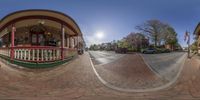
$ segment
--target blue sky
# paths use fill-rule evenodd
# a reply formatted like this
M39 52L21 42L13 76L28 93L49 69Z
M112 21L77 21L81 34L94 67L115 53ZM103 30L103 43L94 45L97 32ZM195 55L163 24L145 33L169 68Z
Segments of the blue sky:
M1 18L10 13L15 11L27 9L47 9L59 11L65 13L73 18L77 22L81 29L84 35L85 40L88 45L95 43L107 42L115 39L116 40L120 39L124 37L131 32L138 32L134 27L143 23L147 20L153 19L157 19L169 24L174 27L178 34L178 38L181 45L185 46L187 44L183 40L185 31L188 30L192 34L196 26L200 20L200 0L0 0L0 18ZM95 34L98 32L102 32L105 34L103 38L96 38Z

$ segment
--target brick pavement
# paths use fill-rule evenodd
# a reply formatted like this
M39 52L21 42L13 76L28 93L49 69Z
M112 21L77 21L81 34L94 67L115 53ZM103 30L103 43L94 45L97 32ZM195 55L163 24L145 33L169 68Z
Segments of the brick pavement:
M200 61L194 58L186 61L183 71L180 78L178 80L174 85L166 89L158 91L152 92L134 93L130 93L113 90L104 86L97 78L95 75L89 62L89 55L87 54L80 56L76 59L68 64L54 68L50 70L46 69L47 70L27 71L12 68L5 65L1 62L0 75L0 100L6 99L25 100L200 100L200 95L199 91L200 91L199 83L200 79L198 76L200 76L200 68L199 70Z

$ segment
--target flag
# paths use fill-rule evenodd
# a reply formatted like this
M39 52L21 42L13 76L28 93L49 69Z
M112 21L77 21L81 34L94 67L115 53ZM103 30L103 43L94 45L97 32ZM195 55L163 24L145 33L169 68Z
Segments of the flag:
M184 41L186 41L188 36L188 32L186 30L184 37Z

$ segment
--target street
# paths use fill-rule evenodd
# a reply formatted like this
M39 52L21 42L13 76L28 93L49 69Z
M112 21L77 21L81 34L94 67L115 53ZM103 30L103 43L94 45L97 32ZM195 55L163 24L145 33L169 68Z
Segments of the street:
M38 69L33 70L23 69L17 69L7 65L7 64L1 62L0 75L0 95L1 99L31 100L48 100L52 99L57 100L64 100L68 99L69 100L73 99L78 100L101 100L105 99L110 100L162 100L200 100L200 86L199 88L200 79L198 76L200 75L200 71L199 67L200 61L194 58L190 59L187 59L185 63L182 71L177 81L172 85L170 87L152 92L125 92L113 89L106 86L98 79L93 70L90 61L90 56L87 52L83 55L79 56L74 60L66 64L57 67L52 69L42 69L44 70ZM119 73L114 74L124 75L132 79L134 79L129 76L133 76L133 74L137 77L142 79L140 83L147 81L141 78L145 75L145 79L157 79L160 81L159 77L158 77L146 67L143 61L139 63L145 66L137 66L137 67L142 67L142 69L136 69L135 73L129 73L133 71L130 66L126 66L128 69ZM110 71L111 72L120 72L122 67L118 66L119 69L114 69L111 65ZM136 57L141 60L143 58L139 58L140 55L131 54L132 59ZM122 84L115 84L115 86L121 86L121 88L128 88ZM128 86L135 85L131 81L129 82L125 81L128 83L132 83ZM94 67L97 68L102 66L102 64L100 64ZM116 61L120 60L122 57L115 60ZM104 67L108 67L106 65L111 63L107 63ZM139 74L143 71L146 71L141 74ZM142 76L136 76L137 75L144 75ZM126 62L130 64L130 61ZM123 57L127 56L128 55L124 55ZM133 89L134 87L130 87Z
M106 51L108 52L102 51L90 51L90 56L94 64L95 65L104 64L112 62L124 56L123 54L115 54L117 53L110 51L111 52Z
M183 65L184 62L187 55L186 52L173 52L169 53L155 54L141 54L145 61L154 72L161 77L166 79L167 80L173 80L174 76L175 78L178 72L179 73L180 70Z
M184 62L184 57L185 57L183 52L164 53L162 54L142 54L138 53L128 54L117 54L113 52L99 51L90 51L90 54L94 63L95 69L97 71L97 75L102 78L103 82L102 83L110 84L107 86L118 90L140 92L157 90L169 86L169 84L173 84L172 81L174 81L175 82L178 76L182 66L180 62Z

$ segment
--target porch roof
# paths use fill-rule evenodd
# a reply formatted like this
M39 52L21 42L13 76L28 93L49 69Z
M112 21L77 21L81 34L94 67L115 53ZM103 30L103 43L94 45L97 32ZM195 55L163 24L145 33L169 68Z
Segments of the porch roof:
M200 35L200 22L199 22L195 29L193 33L195 35Z
M7 29L11 24L16 23L16 28L23 27L27 27L27 25L32 25L36 24L33 22L37 22L41 20L44 21L45 21L45 25L51 26L57 28L57 29L61 29L61 24L63 24L67 34L72 35L77 35L82 36L82 33L79 27L75 21L72 18L65 14L60 12L49 10L44 10L36 9L38 10L32 9L34 10L28 10L18 11L10 14L6 16L2 19L0 21L0 32L2 35L2 31L4 33L10 29Z

